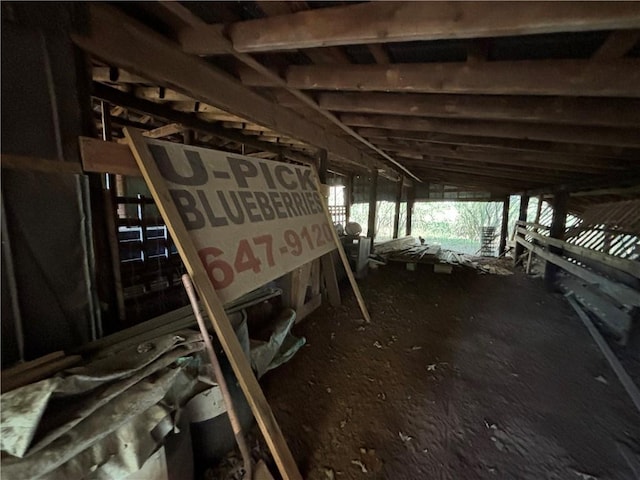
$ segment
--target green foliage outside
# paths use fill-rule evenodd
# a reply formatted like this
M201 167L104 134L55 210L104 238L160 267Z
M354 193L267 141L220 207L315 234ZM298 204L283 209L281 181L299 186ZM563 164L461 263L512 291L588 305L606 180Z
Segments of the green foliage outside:
M500 230L502 218L502 202L415 202L412 225L412 236L416 237L421 236L429 243L439 243L443 248L470 254L474 254L479 250L482 227L489 226L494 226L498 235ZM395 207L394 202L378 201L376 224L376 241L384 241L392 238ZM363 229L363 234L366 234L368 219L368 204L353 204L351 211L351 220L359 223ZM509 237L511 237L518 216L520 196L512 196L510 201L509 216ZM400 219L400 236L404 236L406 221L406 203L402 203ZM537 199L530 199L528 218L534 219L537 204Z

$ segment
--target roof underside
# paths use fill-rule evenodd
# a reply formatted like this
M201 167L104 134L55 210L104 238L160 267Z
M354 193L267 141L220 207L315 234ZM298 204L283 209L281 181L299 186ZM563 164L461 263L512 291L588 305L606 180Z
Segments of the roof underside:
M196 143L267 158L279 156L295 161L311 161L321 147L327 150L332 172L358 175L376 167L383 176L456 187L459 191L481 191L496 196L519 192L548 193L561 186L575 190L597 189L599 193L575 198L584 204L638 194L640 165L640 3L594 2L513 3L451 2L258 2L144 2L90 7L92 25L105 24L77 43L93 55L94 97L109 101L115 126L135 125L148 129L166 126L156 134L170 139L189 127ZM131 50L144 49L149 58L149 67L132 52L122 52L126 37L100 37L100 31L126 21L126 30L140 31L130 38ZM113 51L103 46L106 38L114 43Z

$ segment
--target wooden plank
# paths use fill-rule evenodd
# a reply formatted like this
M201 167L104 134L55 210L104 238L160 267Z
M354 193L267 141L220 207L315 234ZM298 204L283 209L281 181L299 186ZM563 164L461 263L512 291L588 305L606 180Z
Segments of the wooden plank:
M606 253L597 251L560 240L541 235L535 232L519 227L517 230L520 234L528 236L543 244L553 245L564 250L564 251L574 255L595 261L614 268L640 279L640 263L634 261L613 256Z
M629 314L621 310L601 296L586 287L578 280L574 278L561 279L560 285L565 291L573 294L577 301L596 316L610 330L620 339L625 343L632 324L632 320Z
M393 231L393 238L396 239L398 238L399 231L400 210L402 197L402 192L404 180L401 176L398 181L396 187L396 193L394 214Z
M333 252L323 256L320 258L325 289L329 303L335 307L341 305L341 297L337 279L337 275L334 261Z
M377 169L372 169L370 173L369 205L368 218L368 222L367 235L371 240L371 247L373 248L376 231L375 232L376 222L377 198L377 193L378 173Z
M154 129L144 133L144 135L148 137L157 139L181 133L185 130L185 127L177 123L172 123Z
M577 125L599 125L613 127L637 127L640 123L640 100L635 99L605 98L592 98L493 95L489 96L456 94L407 94L370 92L356 93L340 93L329 92L318 95L318 102L321 107L332 111L376 114L403 115L423 117L480 119Z
M85 172L110 173L135 177L139 177L142 175L133 155L130 148L127 145L113 142L108 142L93 138L80 136L79 141L83 168Z
M45 173L70 174L83 174L82 169L78 163L35 157L2 153L0 157L0 163L2 168L17 170L25 170L36 171Z
M603 145L634 148L640 148L640 130L636 128L621 129L606 127L552 125L499 121L436 119L431 119L416 117L351 114L341 115L341 120L350 126L383 128L387 129L437 132L458 135L468 135L484 137L511 138L526 140L538 140L593 145Z
M492 37L559 32L636 28L640 25L640 6L632 3L618 2L501 2L499 8L492 2L468 2L378 2L319 9L232 24L228 30L235 49L242 52L260 52L331 46L405 41ZM199 53L213 53L206 48L211 45L211 36L207 37L205 31L194 43L200 47Z
M499 244L498 257L505 253L508 233L508 218L509 212L510 196L505 196L503 201L502 218L500 236Z
M295 89L340 91L454 94L510 95L546 95L602 97L640 97L640 60L633 58L624 58L613 61L597 62L586 60L528 60L473 63L415 63L384 65L343 65L339 69L324 65L299 66L293 65L286 70L287 86ZM258 87L273 87L278 85L248 69L240 69L239 74L244 85Z
M636 407L640 412L640 391L619 361L616 356L591 320L578 305L574 298L568 297L569 302L576 312L588 330L594 340L607 360Z
M355 278L351 269L350 264L335 228L330 228L331 234L336 245L338 253L355 296L361 312L366 323L371 323L371 318ZM325 215L329 225L334 225L326 201L321 201ZM316 172L314 179L316 183L316 187L319 192L322 192L322 187Z
M373 159L345 140L297 114L266 99L238 82L226 73L214 67L207 61L185 53L175 44L112 7L102 4L93 3L88 6L91 27L86 34L73 34L72 39L79 47L104 61L155 81L162 85L168 85L196 100L201 101L266 127L274 129L283 134L329 151L339 157L364 164L371 163Z
M125 129L125 134L139 167L169 230L187 270L194 283L215 331L225 351L239 383L243 391L283 478L288 479L303 479L273 414L255 376L203 265L197 251L163 180L159 170L143 138L140 131Z
M563 269L588 283L597 287L602 291L617 301L622 305L633 307L640 307L640 293L624 285L609 280L586 269L568 261L560 256L549 252L538 246L526 241L523 237L517 236L515 240L526 248L531 250L537 255L549 262Z

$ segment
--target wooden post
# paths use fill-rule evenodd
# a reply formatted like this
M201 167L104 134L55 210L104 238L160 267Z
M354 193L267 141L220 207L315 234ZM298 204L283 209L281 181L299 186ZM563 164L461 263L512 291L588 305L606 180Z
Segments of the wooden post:
M406 229L406 236L410 236L412 232L412 217L415 199L415 185L411 185L408 190L407 194Z
M399 223L400 211L402 197L402 193L404 178L403 176L400 176L397 186L396 197L395 212L394 216L393 233L393 237L394 239L398 238Z
M345 189L345 212L346 210L345 227L347 222L348 224L350 220L351 209L353 196L353 183L354 179L353 174L349 174L347 178Z
M502 255L505 251L508 232L508 219L509 213L510 197L507 195L503 201L502 223L501 228L498 256Z
M565 191L559 191L554 194L553 201L553 212L552 223L549 232L549 237L563 240L565 232L566 218L568 207L569 194ZM559 268L556 264L546 261L545 272L544 278L547 289L554 290L556 274ZM562 249L555 246L549 245L548 248L549 252L559 255L562 255Z
M318 175L319 180L322 185L327 185L328 156L326 149L319 149L316 154L317 167Z
M371 247L373 250L373 246L375 235L377 200L377 192L378 172L376 168L372 168L370 173L371 175L370 191L369 196L369 205L368 224L367 237L371 238Z
M520 206L518 220L527 222L527 216L529 201L529 196L526 194L522 194L520 198ZM520 258L524 251L524 246L516 242L514 254L514 265L518 262Z

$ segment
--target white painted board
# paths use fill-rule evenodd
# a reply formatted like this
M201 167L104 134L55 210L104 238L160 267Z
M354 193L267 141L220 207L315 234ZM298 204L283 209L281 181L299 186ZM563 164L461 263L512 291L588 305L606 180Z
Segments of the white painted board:
M311 168L152 139L145 139L175 204L222 303L229 302L336 248L328 221L323 211L322 199L317 189Z

